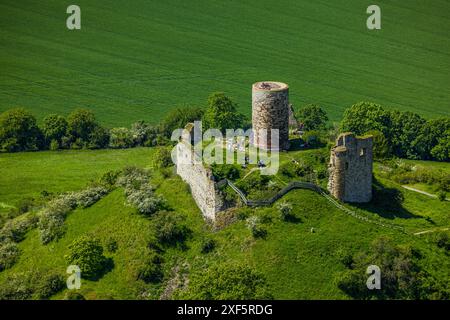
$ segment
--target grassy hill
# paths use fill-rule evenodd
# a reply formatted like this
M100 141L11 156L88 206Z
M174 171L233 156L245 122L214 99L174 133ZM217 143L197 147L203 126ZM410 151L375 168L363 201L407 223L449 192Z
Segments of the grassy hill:
M85 234L91 234L105 243L111 238L118 242L117 252L106 254L113 259L114 268L97 281L82 280L81 294L90 299L128 299L145 298L158 299L173 277L177 267L184 266L191 274L201 272L209 265L220 262L243 262L264 273L275 299L343 299L347 298L334 282L335 275L345 269L340 260L340 252L366 250L374 239L382 235L390 236L397 244L410 244L419 249L424 256L424 267L438 279L449 279L450 264L445 252L426 240L426 236L413 236L411 232L449 225L450 204L405 190L389 180L381 181L390 187L399 189L405 196L402 215L383 215L369 207L348 206L353 210L370 218L404 226L408 234L358 220L337 209L318 194L307 190L297 190L290 193L283 199L292 203L297 222L284 222L279 219L276 208L240 209L264 219L264 228L268 231L265 239L254 239L243 221L239 220L218 231L213 231L207 226L186 187L177 175L167 177L154 170L152 181L157 187L157 192L165 197L174 211L185 218L185 223L192 231L191 237L187 240L185 249L168 248L163 252L165 279L159 284L145 284L132 278L136 268L142 261L149 239L153 236L153 220L144 217L125 204L125 197L121 188L115 190L90 208L73 210L66 220L67 231L62 239L44 246L40 242L37 230L31 230L19 245L22 253L17 263L11 268L0 273L0 285L10 274L33 270L43 271L52 269L64 275L67 264L64 258L70 243L76 238ZM7 175L10 186L23 180L29 173L20 169L29 161L34 171L32 182L21 190L14 191L15 197L38 194L42 189L60 191L64 188L82 188L88 181L106 171L130 163L145 167L151 166L151 149L141 148L128 150L76 151L12 154L3 155L0 175ZM73 179L72 171L56 169L58 180L47 179L51 165L34 166L28 155L40 156L40 162L47 158L49 164L67 168L75 166L84 170L73 185L66 184ZM214 239L218 245L212 253L201 254L201 242L206 237ZM9 193L6 184L0 186L2 202ZM307 156L308 152L299 151L288 155ZM65 292L61 292L53 298L62 298Z
M224 91L235 99L244 113L250 114L251 83L262 79L286 81L291 87L291 100L296 106L317 101L325 107L332 120L339 120L343 109L360 100L368 100L401 109L414 111L428 117L450 114L450 75L450 51L449 18L444 14L450 10L450 3L445 0L427 2L416 0L406 2L378 1L382 11L382 31L369 31L366 27L366 8L373 2L359 0L277 1L261 0L257 2L230 0L155 1L135 0L132 4L116 0L78 1L82 14L82 30L70 32L65 26L67 2L54 0L45 2L4 0L0 4L0 112L19 105L30 109L41 119L50 112L66 114L78 106L93 109L104 125L127 125L138 119L156 122L170 109L183 104L203 105L210 91Z

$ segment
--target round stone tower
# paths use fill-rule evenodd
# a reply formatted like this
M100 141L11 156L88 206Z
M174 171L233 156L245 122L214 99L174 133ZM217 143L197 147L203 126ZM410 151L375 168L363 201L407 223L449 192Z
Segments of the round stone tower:
M287 84L279 82L267 81L253 84L252 91L252 116L253 138L252 142L254 146L268 150L287 150L289 147L289 88ZM272 141L271 129L279 129L279 142L277 146L275 141Z

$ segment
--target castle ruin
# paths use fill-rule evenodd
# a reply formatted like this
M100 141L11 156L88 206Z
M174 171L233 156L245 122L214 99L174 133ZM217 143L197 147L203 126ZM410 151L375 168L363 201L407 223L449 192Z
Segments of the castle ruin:
M352 133L343 133L336 139L336 146L332 148L329 167L329 174L328 191L336 198L345 202L363 203L371 201L372 196L372 178L373 156L372 150L373 146L373 140L372 136L362 137L357 137Z
M253 138L252 142L254 146L266 150L287 150L289 147L289 88L287 84L279 82L268 81L253 83L252 90L252 116ZM271 129L279 129L279 145L273 144L271 137Z

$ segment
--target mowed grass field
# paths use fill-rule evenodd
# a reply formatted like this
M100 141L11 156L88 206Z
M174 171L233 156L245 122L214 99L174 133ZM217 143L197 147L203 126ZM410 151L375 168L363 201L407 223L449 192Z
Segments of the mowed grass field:
M0 111L19 106L32 110L40 120L49 113L67 114L75 108L84 107L94 110L100 120L107 126L127 125L141 119L155 123L165 115L169 109L182 105L202 106L211 92L224 91L239 103L240 110L249 116L251 109L251 83L262 80L279 80L290 84L291 102L297 107L307 103L319 103L325 107L332 120L339 120L345 108L358 101L367 100L403 110L411 110L430 118L450 114L450 19L447 14L450 10L450 2L446 0L377 1L382 11L382 30L371 31L366 28L366 8L374 2L366 0L282 0L278 1L202 0L178 1L135 0L131 2L96 0L80 0L75 3L81 7L82 30L70 32L66 27L66 9L70 2L63 1L2 0L0 6Z

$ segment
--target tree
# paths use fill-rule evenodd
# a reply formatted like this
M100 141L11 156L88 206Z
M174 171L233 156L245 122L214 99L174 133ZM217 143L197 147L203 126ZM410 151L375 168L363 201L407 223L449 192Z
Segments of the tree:
M375 159L384 159L390 156L390 148L389 143L382 132L377 130L372 130L367 132L366 131L365 135L371 135L373 138L373 155Z
M85 109L77 109L68 116L68 132L71 138L71 142L77 142L86 145L89 141L91 134L97 129L99 125L95 118L94 114L90 111Z
M360 102L345 110L343 119L341 123L341 131L346 131L355 133L357 135L361 135L370 130L377 130L382 132L386 139L390 140L391 136L390 135L391 120L390 113L381 106L380 105L368 102Z
M420 159L427 160L437 159L438 160L445 158L448 149L448 140L446 139L447 133L450 129L450 118L440 118L427 121L420 129L415 140L412 143L416 153ZM434 152L432 153L433 148Z
M66 135L68 124L66 119L62 116L54 114L51 114L44 118L44 121L42 129L45 138L46 144L50 144L54 140L59 144L61 144L61 139Z
M439 283L431 284L436 280L424 270L419 262L422 257L418 251L409 246L396 245L390 238L385 237L381 237L374 240L368 252L361 252L353 256L352 262L348 270L338 275L336 279L337 286L347 294L352 297L358 299L428 299L432 297L437 297L448 299L449 293L447 289L442 289ZM380 290L368 290L366 286L366 281L368 277L366 270L369 265L377 265L382 271L382 285Z
M302 123L305 131L316 130L321 130L325 129L326 124L328 120L328 117L325 111L318 105L310 104L303 107L297 112L296 117L299 122Z
M108 146L110 137L109 132L108 130L99 125L97 125L90 134L88 139L89 139L87 146L89 149L99 149L104 148Z
M262 274L254 270L250 267L246 265L236 264L220 264L193 274L189 282L189 286L187 291L181 291L176 294L182 299L211 300L244 300L267 299L273 298L270 293L265 279Z
M431 150L431 156L437 160L440 161L450 161L450 129L449 129L445 131L445 132L439 139L438 137L437 143Z
M106 257L103 254L103 248L99 240L94 239L87 236L83 236L73 241L69 248L69 253L66 257L67 262L70 264L77 265L81 270L81 277L88 279L94 279L101 275L101 274L105 269L107 261Z
M425 124L426 120L417 114L410 112L391 111L390 115L391 119L391 124L390 133L392 149L396 156L400 157L404 157L412 159L417 158L417 154L414 148L413 143L418 133L423 126Z
M218 129L224 133L226 129L231 129L242 128L245 121L245 117L241 114L237 112L237 105L228 97L223 94L225 93L214 93L208 97L208 105L202 119L203 123L204 130L212 128Z
M17 108L8 110L0 114L0 151L15 152L21 151L36 150L40 149L42 147L43 137L42 133L38 127L34 116L29 112L22 108Z
M170 111L167 115L162 122L161 126L161 130L166 136L170 138L172 133L176 129L181 129L185 127L187 123L196 121L201 120L204 113L204 111L202 108L194 107L181 107Z

